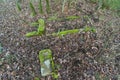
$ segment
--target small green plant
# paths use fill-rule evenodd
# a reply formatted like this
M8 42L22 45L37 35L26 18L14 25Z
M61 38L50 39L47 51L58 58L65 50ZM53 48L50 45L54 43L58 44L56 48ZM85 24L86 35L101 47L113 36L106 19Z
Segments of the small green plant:
M45 32L45 23L43 19L39 19L38 22L35 22L36 26L38 23L38 26L37 31L30 32L26 34L26 38L27 37L40 36L44 34Z
M69 16L65 18L67 19L65 20L72 20L80 18L80 16Z
M29 4L31 12L31 16L34 16L38 13L35 11L35 7L34 7L32 2L30 0ZM38 5L39 9L39 11L42 15L43 13L43 11L42 0L39 0L39 7ZM50 4L49 0L46 0L46 12L49 13L50 13ZM19 12L20 10L21 12L21 7L18 1L16 2L16 6Z
M77 33L81 30L79 29L75 29L71 30L61 31L57 33L52 33L53 36L63 36L68 34L72 34Z
M50 13L50 4L49 0L46 0L46 12L49 13ZM39 0L39 10L41 14L43 13L42 0Z
M37 22L33 22L29 24L32 26L39 26L39 23Z
M50 13L50 5L49 2L50 4L49 0L46 0L46 12L49 13Z
M120 10L120 4L119 6L120 0L91 0L89 1L98 3L98 8L97 6L98 10L100 8L104 9L105 8L115 10Z
M91 32L95 33L96 31L94 27L91 27L87 26L83 28L85 29L83 31L87 32Z
M38 21L39 25L37 32L38 30L38 33L44 33L45 31L45 21L43 19L39 19Z
M52 72L52 76L54 79L58 79L59 76L58 75L57 71L53 71L55 72Z
M58 21L68 20L72 20L79 19L81 17L79 16L73 16L75 15L64 17L66 18L59 18L55 15L56 16L52 16L47 19L49 21L57 20Z
M31 12L32 10L31 16L35 16L37 14L33 5L31 1L29 4L30 6Z
M35 77L34 80L41 80L37 77Z
M47 20L50 21L58 20L58 21L62 19L58 18L57 14L54 15L49 17Z
M19 2L17 0L16 5L16 7L18 11L21 11L22 10Z
M85 28L81 29L75 29L69 30L61 31L57 33L52 33L53 36L63 36L68 34L72 34L81 32L85 31L83 32L90 32L95 33L96 31L97 30L93 27L90 27L86 26Z
M39 0L39 11L42 15L43 11L42 2L42 0Z
M42 35L43 34L39 34L37 31L32 31L34 32L30 32L25 35L26 37L30 37Z

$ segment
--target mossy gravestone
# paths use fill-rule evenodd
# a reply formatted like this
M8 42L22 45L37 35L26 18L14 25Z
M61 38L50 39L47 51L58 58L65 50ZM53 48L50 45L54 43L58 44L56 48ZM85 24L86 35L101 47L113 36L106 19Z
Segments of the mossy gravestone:
M41 68L41 74L42 76L46 76L52 74L52 72L54 65L52 57L52 51L49 49L43 49L45 50L41 50L39 53L39 57Z

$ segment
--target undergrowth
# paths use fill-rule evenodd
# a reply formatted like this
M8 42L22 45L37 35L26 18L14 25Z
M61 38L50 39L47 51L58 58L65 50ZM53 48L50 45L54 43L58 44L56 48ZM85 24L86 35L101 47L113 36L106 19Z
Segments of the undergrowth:
M35 31L29 32L24 36L28 37L41 36L43 35L44 37L44 35L47 36L45 35L50 36L48 35L53 36L62 37L69 34L76 34L82 31L85 32L89 32L96 33L96 29L94 27L88 26L84 26L84 28L78 29L74 29L57 32L52 32L52 34L46 33L46 25L47 23L45 22L50 21L62 21L66 20L71 21L77 19L81 18L79 17L81 16L77 16L71 15L73 16L69 16L60 18L57 16L48 16L48 18L47 19L43 19L41 18L36 21L37 22L32 22L31 26L32 25L33 26L37 26L37 30ZM109 9L113 10L118 11L120 10L120 4L119 6L120 0L88 0L90 1L97 4L97 9ZM70 6L73 1L71 0L63 0L62 5L62 11L60 12L64 12L66 4L67 4L68 8ZM31 11L31 15L34 16L38 13L37 12L35 9L34 4L33 6L32 2L29 3L30 7L29 5ZM46 4L46 8L45 8L47 13L49 14L51 11L50 0L45 0ZM42 0L39 0L39 13L42 14L44 13ZM22 9L20 4L18 2L16 5L18 10L21 11ZM45 58L41 56L41 53L39 53L39 57L40 61L42 61L41 63L43 63L43 61L41 59L45 60L43 59ZM52 76L58 78L58 75L57 75L53 73L50 73L54 75ZM97 78L101 77L97 75L96 75ZM52 57L52 55L49 56ZM76 1L78 0L74 0ZM52 58L51 59L52 61Z
M88 0L90 1L98 4L98 8L100 8L105 9L103 8L115 10L120 10L120 0Z

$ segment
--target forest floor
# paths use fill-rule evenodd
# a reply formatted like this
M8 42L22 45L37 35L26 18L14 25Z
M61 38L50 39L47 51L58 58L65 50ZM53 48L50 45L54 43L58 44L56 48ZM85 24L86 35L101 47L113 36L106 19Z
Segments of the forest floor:
M88 2L84 0L78 0L78 2L72 4L77 6L73 6L69 9L65 9L64 13L61 13L61 5L59 6L53 2L51 2L51 4L52 14L46 14L46 13L42 15L39 14L33 18L30 15L30 11L27 5L29 3L25 1L22 5L23 10L20 12L16 11L15 3L14 0L12 1L14 2L4 3L0 3L0 80L35 80L36 76L42 80L55 80L50 77L52 76L43 77L41 76L40 69L40 62L38 58L39 51L45 49L51 49L53 53L53 57L55 64L59 65L60 66L58 70L59 77L58 80L120 80L120 17L113 12L114 11L98 9L98 10L95 9L97 5L93 3ZM72 15L76 15L81 17L78 19L73 20L53 21L47 21L46 24L46 33L50 34L50 33L59 31L60 30L80 29L85 27L86 26L95 26L97 33L81 32L77 34L69 34L65 36L61 37L47 36L32 37L30 38L25 37L25 34L36 29L28 24L40 18L44 18L45 19L49 17L50 16L54 16L55 14L59 17L64 17ZM35 2L35 3L37 7L37 2Z

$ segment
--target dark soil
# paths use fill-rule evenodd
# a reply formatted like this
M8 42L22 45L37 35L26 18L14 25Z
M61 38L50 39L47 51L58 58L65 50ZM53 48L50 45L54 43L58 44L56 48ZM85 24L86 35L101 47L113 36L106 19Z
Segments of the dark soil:
M54 15L53 14L47 15L46 13L43 15L38 15L33 18L30 17L30 11L27 5L27 1L22 4L23 6L23 11L19 13L19 12L16 11L14 0L8 3L0 3L0 43L2 48L2 52L0 52L0 80L35 80L36 76L42 80L55 80L50 77L52 76L43 77L41 76L40 69L40 63L38 58L38 54L40 50L47 49L51 49L53 53L53 57L55 64L59 65L58 72L59 76L58 80L120 80L120 25L120 18L110 10L100 10L102 9L97 10L95 9L97 5L83 0L79 0L78 3L74 3L75 6L69 9L63 13L61 13L61 9L60 6L55 5L55 1L51 3L52 7L52 13L57 12L58 17L62 17L72 15L77 15L81 17L80 19L61 21L50 21L46 22L46 33L51 34L49 33L60 31L58 30L62 30L77 29L82 28L85 26L95 26L95 27L97 31L96 33L86 32L80 32L77 34L70 34L62 37L44 36L46 35L36 37L28 38L24 36L28 32L35 30L36 28L32 27L28 24L32 22L32 21L36 21L37 19L42 18L47 19L50 15ZM36 3L35 1L35 5L37 5ZM88 16L88 18L85 17Z

